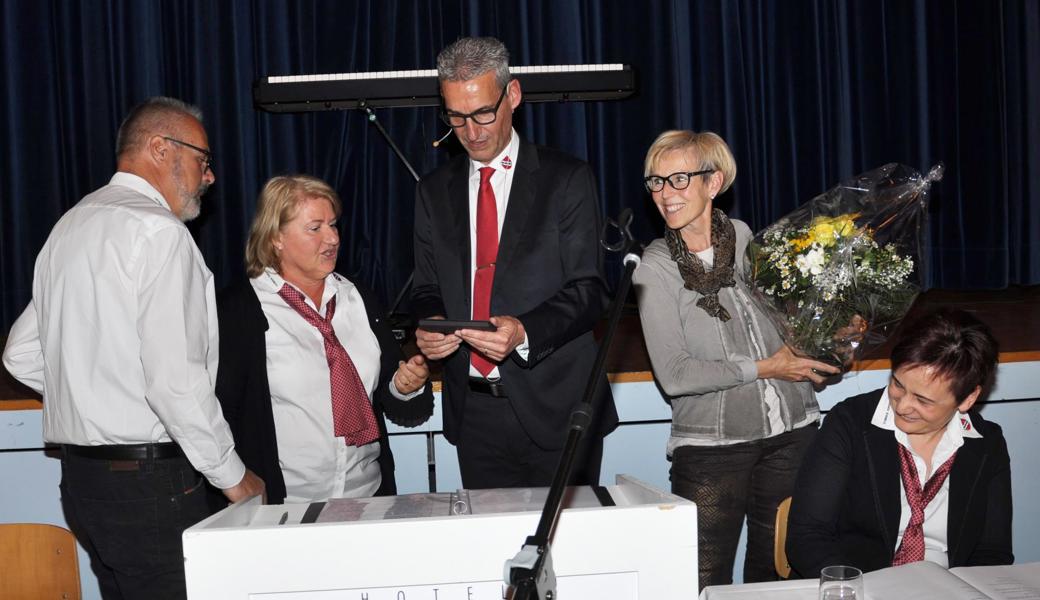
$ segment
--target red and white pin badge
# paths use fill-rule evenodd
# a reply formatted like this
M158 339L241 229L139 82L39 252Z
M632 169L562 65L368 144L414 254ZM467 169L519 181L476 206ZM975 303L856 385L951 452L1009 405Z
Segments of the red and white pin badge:
M967 431L971 431L972 428L971 423L967 418L961 417L960 416L960 421L962 428L962 430Z
M511 169L512 165L512 161L509 156L505 156L501 161L501 165L504 169L508 170Z

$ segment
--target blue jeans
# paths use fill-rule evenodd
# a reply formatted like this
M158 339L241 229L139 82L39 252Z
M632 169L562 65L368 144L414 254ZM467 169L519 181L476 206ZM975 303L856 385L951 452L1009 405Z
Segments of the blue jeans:
M102 595L107 600L156 599L182 599L186 597L181 536L183 530L210 515L203 478L184 457L134 461L111 461L68 455L62 460L61 497L67 522L90 556L92 568L98 579Z
M746 516L748 525L748 539L744 567L744 583L777 580L773 557L774 524L777 506L783 499L792 494L796 476L803 456L818 429L818 425L812 424L774 437L725 446L681 446L674 452L670 474L673 492L696 503L698 516L698 550L699 588L732 583L733 565L743 523Z

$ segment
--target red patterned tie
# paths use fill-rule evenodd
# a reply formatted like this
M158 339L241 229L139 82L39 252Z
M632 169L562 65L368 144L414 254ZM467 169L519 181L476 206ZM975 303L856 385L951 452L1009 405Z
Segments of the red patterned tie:
M490 316L490 302L498 245L498 222L496 201L490 180L495 170L491 167L484 167L479 169L481 177L478 193L476 223L476 271L474 277L472 319L477 320L487 320ZM496 365L474 348L471 353L471 364L486 378Z
M911 514L909 522L905 530L899 547L894 556L892 567L925 559L925 548L923 532L924 510L941 488L949 474L957 452L942 464L926 483L922 492L913 456L903 445L897 443L901 464L901 476Z
M335 437L344 437L347 445L362 446L378 439L379 431L369 397L352 360L338 339L331 323L335 312L336 298L332 298L328 303L324 320L314 309L307 305L303 293L284 283L278 294L309 323L318 329L323 338L326 357L330 372L332 411Z

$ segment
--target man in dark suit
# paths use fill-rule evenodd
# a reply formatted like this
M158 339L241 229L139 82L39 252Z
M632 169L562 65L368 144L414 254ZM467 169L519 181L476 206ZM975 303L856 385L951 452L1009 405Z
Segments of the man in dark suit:
M415 230L415 275L411 306L416 317L489 320L497 327L493 332L465 329L449 333L417 330L417 344L427 358L444 361L443 420L446 439L457 446L463 484L468 488L549 486L567 436L568 417L582 398L597 350L591 329L605 307L606 291L598 236L602 223L592 171L586 163L558 151L522 141L512 127L512 114L522 100L520 84L509 75L507 49L494 38L464 38L444 49L437 58L445 122L452 127L466 152L424 177L417 187ZM616 426L617 416L606 381L603 394L594 400L595 419L580 448L572 482L598 484L603 437Z

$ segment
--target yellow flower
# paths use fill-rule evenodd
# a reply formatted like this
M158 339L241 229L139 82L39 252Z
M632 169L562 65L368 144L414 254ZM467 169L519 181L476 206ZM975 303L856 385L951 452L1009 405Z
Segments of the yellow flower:
M826 246L834 245L839 238L853 236L857 230L854 220L860 213L854 213L832 217L819 217L815 218L805 239L803 247L816 243ZM800 244L804 240L798 240Z
M788 242L796 253L801 251L806 248L812 243L810 239L806 238L795 238Z

